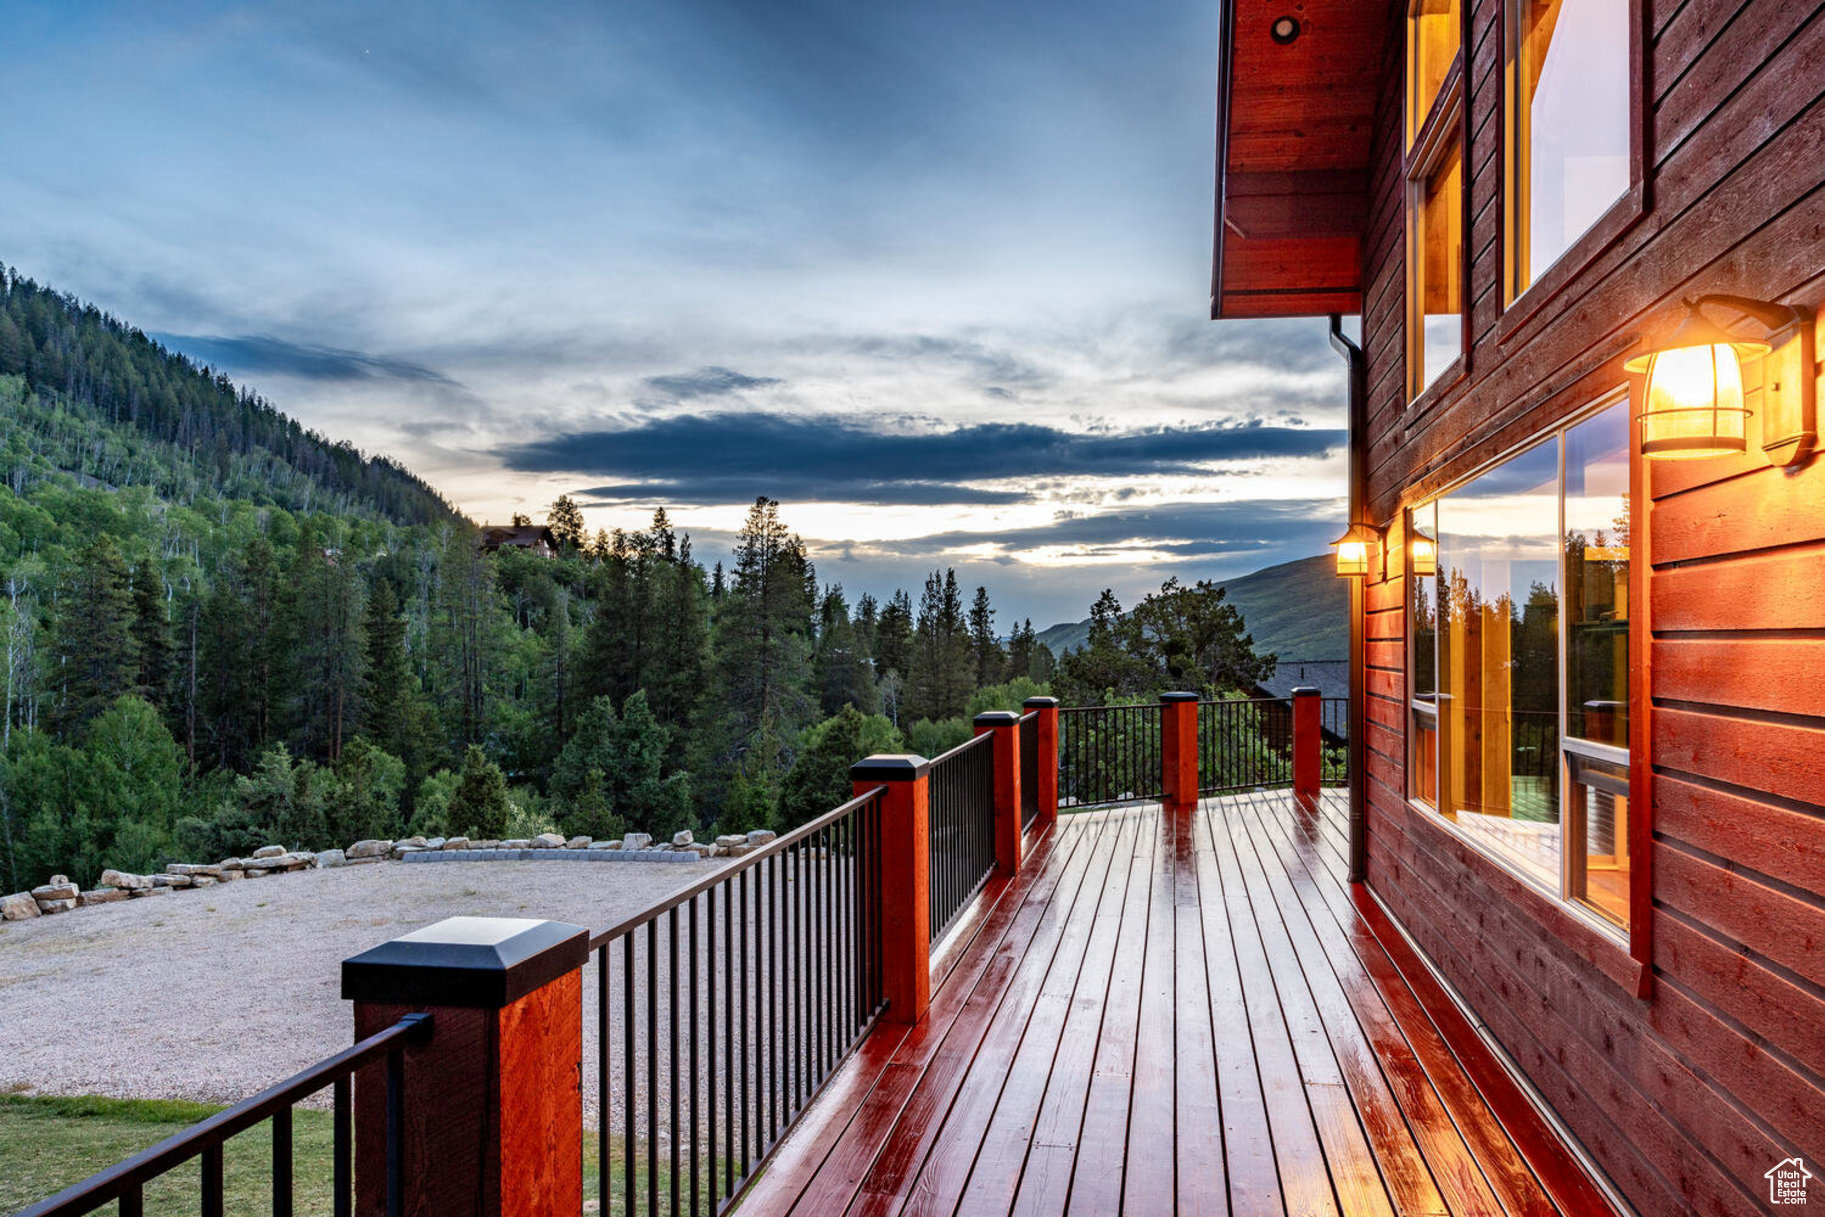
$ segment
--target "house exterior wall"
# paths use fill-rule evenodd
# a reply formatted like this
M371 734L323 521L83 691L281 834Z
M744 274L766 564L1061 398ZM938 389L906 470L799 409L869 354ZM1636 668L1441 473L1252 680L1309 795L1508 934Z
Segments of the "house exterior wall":
M1651 908L1637 905L1639 965L1627 948L1523 882L1406 799L1406 614L1399 568L1365 586L1367 878L1631 1203L1646 1214L1763 1212L1769 1199L1763 1173L1792 1155L1825 1162L1825 456L1791 472L1766 465L1753 419L1746 456L1695 462L1636 463L1634 565L1632 798L1645 821L1634 864L1650 868ZM1386 60L1364 268L1369 518L1381 525L1626 384L1622 360L1672 328L1682 297L1722 291L1818 309L1825 305L1825 5L1813 0L1644 0L1647 198L1641 213L1544 302L1505 310L1502 287L1503 61L1502 0L1466 0L1470 344L1465 376L1415 409L1406 402L1404 189L1400 37Z

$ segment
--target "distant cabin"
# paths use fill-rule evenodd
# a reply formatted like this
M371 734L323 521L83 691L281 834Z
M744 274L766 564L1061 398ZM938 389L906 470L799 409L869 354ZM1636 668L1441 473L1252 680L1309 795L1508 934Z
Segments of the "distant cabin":
M1250 696L1259 699L1277 699L1262 706L1262 729L1270 745L1283 753L1290 751L1292 734L1291 696L1294 688L1315 687L1327 702L1322 717L1321 733L1326 747L1341 747L1347 743L1348 717L1339 704L1349 696L1349 660L1283 660L1278 660L1273 674L1250 689Z
M484 553L492 553L503 548L516 548L530 551L542 557L555 557L559 550L551 528L541 525L514 525L502 526L486 525L482 532L482 548Z

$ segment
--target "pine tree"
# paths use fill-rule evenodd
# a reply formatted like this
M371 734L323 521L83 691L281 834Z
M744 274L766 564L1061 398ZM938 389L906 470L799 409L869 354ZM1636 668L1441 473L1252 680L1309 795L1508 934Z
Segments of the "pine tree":
M1007 658L995 633L993 623L995 614L985 587L977 586L968 619L969 634L975 668L975 686L979 688L1003 683L1007 678Z
M847 707L853 707L865 714L877 714L881 699L870 665L858 642L856 629L850 619L841 587L836 585L827 591L820 604L818 633L813 679L823 716L833 715Z
M880 611L873 652L877 673L897 672L903 679L910 674L914 620L911 598L903 588L895 591L887 605Z
M470 744L466 749L457 783L449 803L447 821L452 831L464 833L474 839L498 840L505 834L510 810L505 776L478 745Z
M143 561L133 569L134 635L138 657L138 670L135 692L163 714L168 709L174 672L174 657L169 622L167 618L163 582L151 561Z
M567 495L561 495L553 504L548 515L547 526L551 529L561 554L572 554L582 551L586 542L586 524L580 507Z
M921 597L909 677L907 716L940 720L961 716L974 686L974 662L962 600L953 569L941 573L935 571L928 577Z
M95 538L79 557L68 586L59 629L59 658L64 685L57 718L62 730L73 735L114 704L119 697L133 691L138 684L140 655L135 629L137 619L129 569L112 537L104 533Z
M368 597L362 630L365 656L361 704L361 732L396 756L403 752L411 676L405 647L406 625L399 613L398 598L389 580L377 579Z

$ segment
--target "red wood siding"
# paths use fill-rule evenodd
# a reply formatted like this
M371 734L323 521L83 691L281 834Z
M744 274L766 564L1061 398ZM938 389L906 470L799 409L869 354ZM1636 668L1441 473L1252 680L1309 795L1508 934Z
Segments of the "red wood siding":
M1369 881L1630 1201L1644 1214L1764 1212L1763 1172L1788 1155L1825 1162L1825 457L1792 474L1765 465L1751 421L1751 452L1743 458L1650 467L1636 510L1647 515L1646 616L1636 638L1652 688L1642 736L1652 763L1651 987L1639 998L1628 953L1471 848L1405 800L1404 622L1398 585L1371 585L1366 603ZM1818 0L1658 0L1647 5L1650 110L1646 207L1544 301L1503 308L1501 0L1475 0L1468 40L1471 347L1464 379L1411 410L1404 399L1404 241L1398 57L1389 54L1376 121L1364 266L1371 518L1382 523L1626 383L1620 361L1672 326L1680 297L1713 290L1825 307L1825 5Z

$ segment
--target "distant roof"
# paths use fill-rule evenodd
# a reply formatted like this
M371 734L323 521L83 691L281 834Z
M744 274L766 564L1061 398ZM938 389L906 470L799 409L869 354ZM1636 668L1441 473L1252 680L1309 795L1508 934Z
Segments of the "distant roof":
M1295 687L1316 687L1325 698L1348 698L1350 690L1348 660L1283 660L1278 661L1273 675L1256 686L1264 695L1283 698L1290 697Z
M490 548L510 547L535 548L541 544L555 551L557 547L554 535L549 527L542 525L510 525L506 526L484 525L482 531L484 545Z

